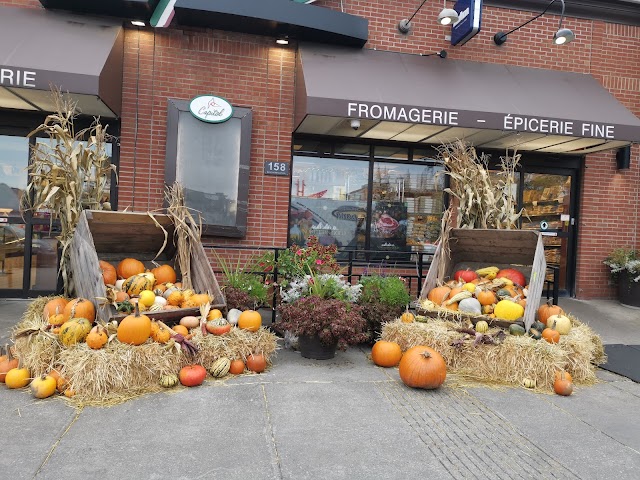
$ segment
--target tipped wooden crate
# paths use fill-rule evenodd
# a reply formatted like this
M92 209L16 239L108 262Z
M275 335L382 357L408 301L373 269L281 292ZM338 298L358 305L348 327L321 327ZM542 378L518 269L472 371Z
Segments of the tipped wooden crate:
M429 291L440 283L453 279L453 275L457 270L466 269L476 270L483 267L494 266L501 268L515 268L521 271L529 281L528 299L523 318L523 323L527 331L535 319L536 312L543 288L546 272L546 263L542 238L538 232L525 230L463 229L453 229L450 234L449 245L451 252L450 258L445 258L444 276L438 277L438 266L443 255L442 246L438 245L421 291L420 300L426 299ZM472 317L472 321L482 319L501 326L506 323L487 317Z
M70 265L77 296L90 299L96 303L98 316L104 320L121 319L124 315L118 313L112 305L102 304L95 298L103 298L107 295L99 265L99 260L107 261L115 266L125 258L135 258L143 262L148 269L154 268L153 260L159 264L170 264L176 271L178 278L182 277L176 258L177 249L174 244L174 226L170 218L163 214L153 214L153 219L148 213L136 213L86 210L81 213L70 248ZM194 290L199 293L207 292L213 297L212 308L225 308L225 301L202 245L200 242L192 246L190 275ZM199 314L199 310L195 308L151 312L144 312L149 316L170 322L187 315ZM156 222L163 227L158 227Z

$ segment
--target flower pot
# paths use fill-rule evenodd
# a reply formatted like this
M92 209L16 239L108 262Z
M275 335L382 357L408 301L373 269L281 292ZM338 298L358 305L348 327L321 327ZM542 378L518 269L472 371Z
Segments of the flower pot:
M640 282L634 282L628 272L621 272L618 276L618 299L621 304L634 307L640 307Z
M324 360L334 358L336 352L337 344L327 345L321 342L320 338L316 336L308 336L300 335L298 339L298 349L303 357L318 360Z

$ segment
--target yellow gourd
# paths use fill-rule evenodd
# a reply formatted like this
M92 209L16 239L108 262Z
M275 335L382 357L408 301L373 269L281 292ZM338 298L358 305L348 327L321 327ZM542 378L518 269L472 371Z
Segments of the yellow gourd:
M496 305L494 309L494 313L496 317L502 319L510 321L516 320L524 315L524 308L520 305L510 300L500 300Z

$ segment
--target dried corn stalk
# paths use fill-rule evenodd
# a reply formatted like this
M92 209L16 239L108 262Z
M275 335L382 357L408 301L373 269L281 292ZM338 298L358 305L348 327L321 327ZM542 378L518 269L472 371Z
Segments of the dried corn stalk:
M79 216L83 209L110 209L108 189L111 172L116 172L116 166L109 162L106 146L113 138L107 134L107 126L102 126L97 117L90 127L76 132L74 126L74 120L77 115L77 103L62 94L59 89L52 89L52 96L56 107L55 113L48 115L43 124L30 133L28 137L47 135L50 141L38 142L31 149L31 163L28 168L29 182L21 198L21 213L41 211L49 212L51 222L59 218L61 225L61 234L57 237L62 251L60 267L65 293L72 296L74 290L73 281L69 267L69 249Z
M457 228L507 229L516 228L518 220L522 214L522 210L516 213L514 195L516 186L515 177L515 170L519 161L519 155L507 155L501 158L501 171L497 172L497 181L491 178L488 167L488 157L484 155L478 157L474 148L460 141L450 144L443 145L440 149L440 155L447 169L441 173L449 176L451 180L450 187L444 190L450 194L458 200L456 223Z
M167 206L167 214L173 222L175 228L174 235L174 241L177 251L177 260L179 268L182 273L182 283L184 288L193 288L192 282L190 276L191 268L190 264L191 258L191 245L196 244L200 242L202 227L201 219L199 215L197 222L185 204L184 188L177 181L174 184L165 188L165 198Z

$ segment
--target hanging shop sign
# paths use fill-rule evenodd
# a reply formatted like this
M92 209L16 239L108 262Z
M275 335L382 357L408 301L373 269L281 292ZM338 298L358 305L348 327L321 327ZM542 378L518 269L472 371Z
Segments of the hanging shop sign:
M193 116L202 121L210 123L222 123L227 121L233 114L233 107L225 98L209 95L201 95L193 98L190 102L189 109Z
M480 32L481 24L482 0L460 0L455 3L454 9L458 14L458 21L452 24L451 37L451 44L455 46L464 44Z

